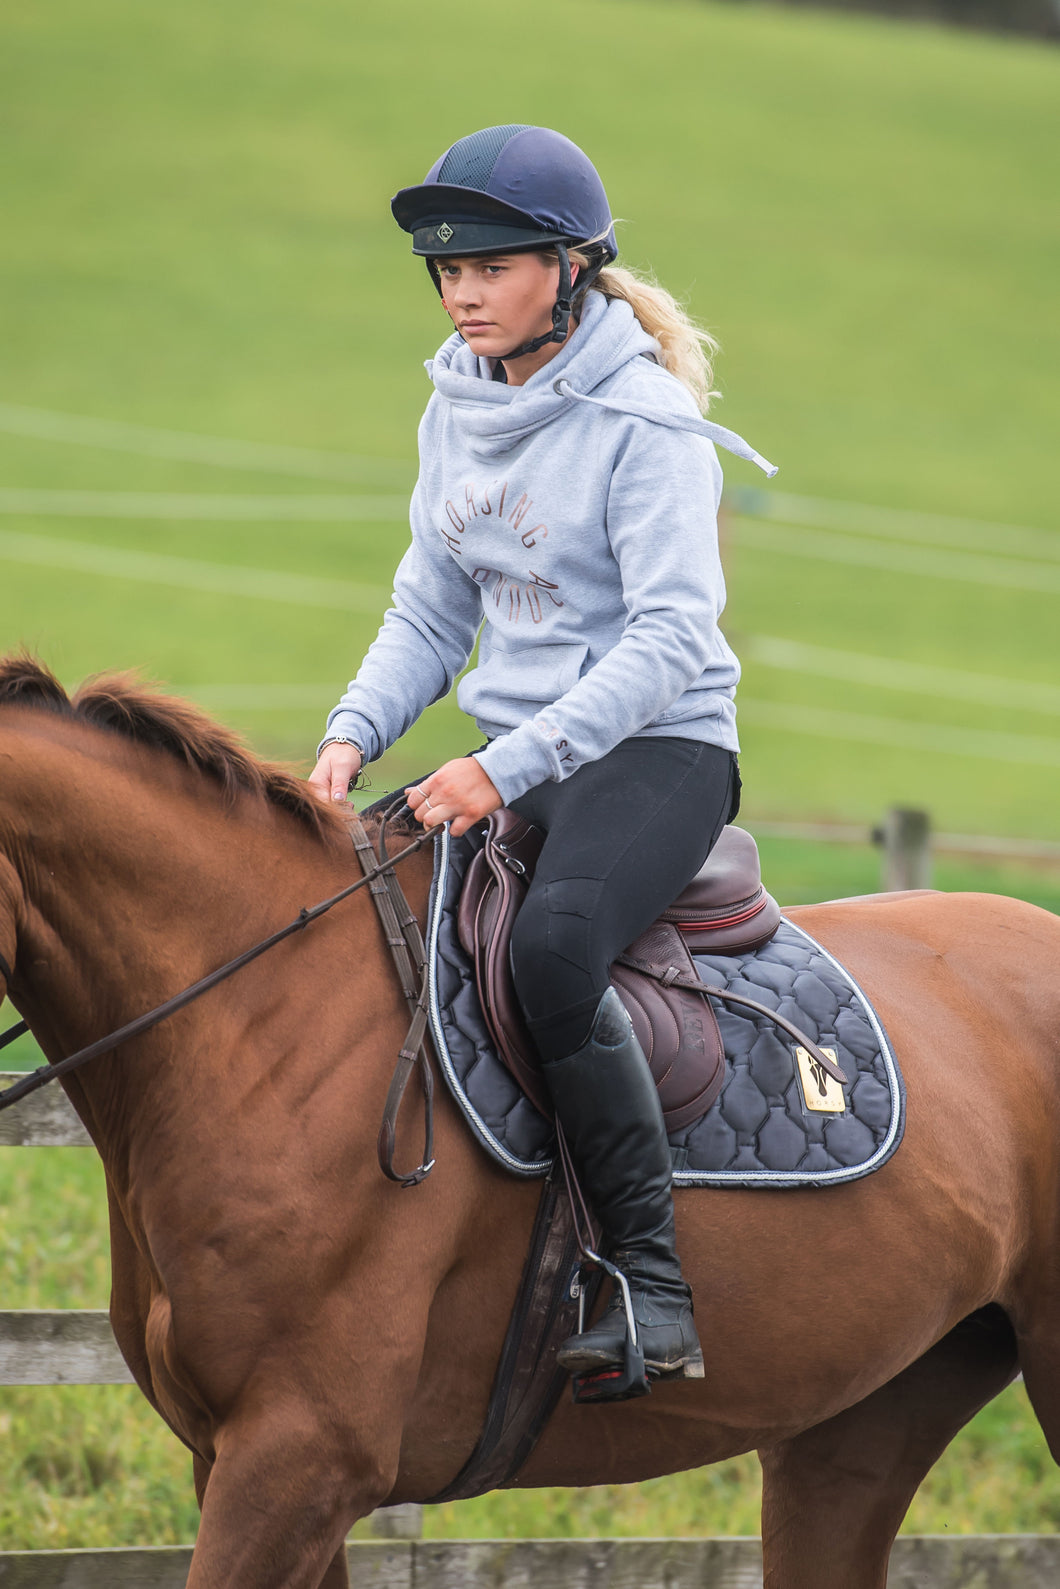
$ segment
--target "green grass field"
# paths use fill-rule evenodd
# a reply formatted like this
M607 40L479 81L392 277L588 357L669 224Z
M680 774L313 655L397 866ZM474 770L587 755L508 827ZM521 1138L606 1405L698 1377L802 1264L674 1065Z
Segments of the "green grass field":
M27 642L70 683L104 667L137 667L200 700L270 754L308 761L330 707L373 634L401 548L417 418L430 389L419 365L446 332L437 300L388 215L389 194L420 176L445 145L478 125L523 120L561 126L595 156L611 194L626 259L655 270L722 339L720 417L782 465L775 491L729 460L725 544L729 634L743 659L744 821L795 819L871 825L893 803L927 807L938 830L1056 841L1060 695L1056 677L1060 544L1052 461L1060 418L1056 118L1060 53L1032 43L806 10L668 0L466 1L458 17L416 0L369 8L325 0L146 7L129 0L53 0L0 21L4 220L0 240L0 652ZM185 1454L130 1390L0 1391L0 1547L187 1540L196 1526ZM0 1306L104 1306L107 1262L101 1169L86 1151L0 1151ZM754 1532L758 1526L753 1458L627 1490L494 1496L431 1513L434 1534ZM977 1419L923 1486L906 1526L921 1532L1055 1529L1060 1490L1021 1392L1013 1389ZM768 839L761 846L772 890L787 903L874 888L875 851ZM372 774L386 789L473 742L473 730L444 702ZM938 884L1013 892L1060 911L1060 869L939 858Z
M798 10L634 0L468 6L471 43L419 0L351 12L333 1L160 11L123 0L56 1L5 21L6 223L0 243L0 480L0 645L26 639L70 681L102 667L135 665L207 700L270 751L303 759L372 634L404 536L401 498L411 478L415 421L430 389L419 366L446 330L437 301L390 218L386 199L470 125L520 118L561 124L595 153L610 187L626 257L656 270L724 340L719 414L779 461L784 493L956 517L956 526L888 524L868 537L845 528L823 549L816 526L729 515L729 632L747 662L742 698L748 814L874 819L892 802L926 804L943 830L1056 835L1057 711L1054 625L1060 558L1050 454L1059 418L1055 114L1060 55L1033 43ZM158 439L128 431L97 447L59 414L344 454L329 464L265 457L254 469L153 454ZM214 516L188 496L306 496L314 492L390 499L343 519L298 518ZM439 706L376 774L387 785L470 740L452 706ZM28 510L16 491L164 493L169 505L108 507L69 497ZM831 675L767 658L777 639L831 653ZM731 461L728 478L746 496L758 473ZM946 675L893 682L892 662ZM253 699L248 685L302 693Z

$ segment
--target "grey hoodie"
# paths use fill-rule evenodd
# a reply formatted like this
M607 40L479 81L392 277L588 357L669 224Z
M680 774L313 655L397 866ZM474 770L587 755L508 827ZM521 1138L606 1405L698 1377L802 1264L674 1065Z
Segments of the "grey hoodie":
M625 303L590 292L581 322L559 354L519 388L501 384L456 334L426 366L435 387L419 430L420 473L411 504L412 543L397 569L392 607L348 691L328 718L327 733L348 735L372 761L412 725L427 705L445 695L468 660L481 625L477 666L460 681L457 700L491 743L476 755L506 804L547 779L559 781L629 736L679 736L737 750L734 697L740 667L716 625L725 601L715 522L723 478L710 437L775 473L741 438L702 419L688 390L651 358L658 348Z

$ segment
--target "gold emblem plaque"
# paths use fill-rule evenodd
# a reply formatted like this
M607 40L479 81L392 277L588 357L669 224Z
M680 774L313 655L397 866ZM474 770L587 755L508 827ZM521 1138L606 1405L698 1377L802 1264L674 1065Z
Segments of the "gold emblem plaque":
M795 1049L798 1074L805 1108L809 1111L836 1114L846 1112L846 1104L841 1085L825 1071L818 1061L801 1045ZM837 1064L837 1050L822 1046L821 1051Z

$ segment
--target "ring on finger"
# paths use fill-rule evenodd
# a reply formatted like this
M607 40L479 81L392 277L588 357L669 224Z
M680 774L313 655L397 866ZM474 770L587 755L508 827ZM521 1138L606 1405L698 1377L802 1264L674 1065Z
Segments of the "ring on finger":
M428 795L424 794L423 797L424 804L428 810L433 810L433 805Z

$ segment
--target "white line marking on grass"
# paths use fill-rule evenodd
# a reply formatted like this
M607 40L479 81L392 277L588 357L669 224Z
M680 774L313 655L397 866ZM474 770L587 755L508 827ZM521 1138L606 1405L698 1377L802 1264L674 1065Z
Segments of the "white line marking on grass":
M36 439L248 470L328 480L410 482L414 467L407 462L326 450L206 435L13 403L0 403L0 431ZM1060 533L904 509L809 497L736 485L728 490L726 500L737 514L947 546L1013 551L1060 561Z
M1060 714L1060 687L1045 683L1012 679L827 648L769 636L753 635L745 638L739 648L743 657L769 667L907 692L969 701L1004 708Z
M930 837L932 850L985 856L1005 860L1041 860L1060 863L1060 843L998 836L956 834L932 831ZM746 825L753 830L756 837L761 836L836 843L876 844L873 830L875 825L776 821L749 818Z
M815 498L742 486L730 489L728 500L734 512L745 516L910 541L991 552L1017 553L1060 561L1060 532L907 510Z
M340 697L347 686L333 682L323 684L214 684L173 686L173 692L187 697L212 710L328 710Z
M91 545L79 542L0 531L0 559L97 575L229 595L252 597L295 604L382 615L391 595L386 589L337 580L313 578L299 575Z
M408 463L300 447L252 442L151 427L133 423L65 413L0 402L0 431L45 440L254 471L353 482L410 480L414 470Z
M410 502L406 496L258 495L51 490L12 488L0 490L0 514L46 517L67 516L106 518L193 520L241 520L251 522L299 520L354 521L407 521Z
M737 543L758 550L790 556L879 568L890 571L1050 594L1060 592L1060 566L926 547L898 546L878 541L853 541L849 537L826 531L775 527L772 523L737 517Z
M1045 766L1060 766L1060 740L1037 736L965 729L944 725L920 723L793 704L760 701L741 697L738 703L738 718L756 726L806 735L909 749Z

